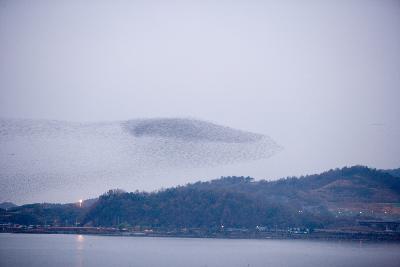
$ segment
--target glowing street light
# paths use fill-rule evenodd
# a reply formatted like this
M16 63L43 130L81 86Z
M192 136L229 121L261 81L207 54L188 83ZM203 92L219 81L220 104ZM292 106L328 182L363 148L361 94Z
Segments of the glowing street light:
M82 207L83 200L81 198L79 201L79 206Z

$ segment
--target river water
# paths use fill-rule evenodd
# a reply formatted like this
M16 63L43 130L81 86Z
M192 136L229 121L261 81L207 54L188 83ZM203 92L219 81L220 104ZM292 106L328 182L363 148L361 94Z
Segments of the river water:
M233 267L237 266L250 267L277 267L342 266L375 266L396 267L400 266L400 244L385 243L295 240L256 240L222 239L172 238L130 237L80 235L36 234L0 234L0 266L36 266L40 267L53 266L68 267L95 266L129 266L140 267L144 266L187 267L191 266L196 267Z

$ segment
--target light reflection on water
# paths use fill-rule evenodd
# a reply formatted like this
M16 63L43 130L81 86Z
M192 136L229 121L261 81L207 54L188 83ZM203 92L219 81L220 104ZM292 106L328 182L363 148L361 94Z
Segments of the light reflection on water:
M76 243L76 267L83 267L83 257L84 243L85 239L83 235L76 235L76 239L75 237Z
M285 266L289 267L294 266L304 267L313 266L357 266L374 266L397 267L400 260L400 244L360 242L350 242L290 240L242 240L220 239L160 238L75 235L11 234L0 234L0 266L31 266L35 267L58 266L62 267L105 266L123 266L198 267L211 266L222 267L244 267L248 266L257 267L271 266L276 267Z
M84 240L85 240L84 236L79 234L80 235L76 235L76 239L77 249L80 250L83 248Z

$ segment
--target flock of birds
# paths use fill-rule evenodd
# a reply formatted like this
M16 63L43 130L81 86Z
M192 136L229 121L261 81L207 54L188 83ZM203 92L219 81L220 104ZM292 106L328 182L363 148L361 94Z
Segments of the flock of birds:
M268 157L280 150L280 146L267 136L234 129L201 120L174 118L159 118L155 119L140 119L124 121L89 123L81 123L46 120L0 119L0 201L13 200L15 196L48 194L56 196L59 192L72 191L82 187L90 188L100 184L105 188L114 188L116 184L129 185L130 181L143 176L150 177L156 173L167 173L172 170L211 167L255 160Z

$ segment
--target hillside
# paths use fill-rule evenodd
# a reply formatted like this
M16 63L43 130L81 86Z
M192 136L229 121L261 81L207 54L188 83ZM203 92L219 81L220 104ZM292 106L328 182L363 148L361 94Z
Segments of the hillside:
M0 203L0 209L7 209L12 208L17 206L17 205L11 202L4 202Z
M399 177L400 177L400 168L396 168L398 169L383 170L386 172L392 175L392 176Z
M249 177L225 177L207 182L200 182L153 192L140 192L128 193L121 190L111 190L101 196L96 201L84 202L81 208L78 204L35 204L19 206L6 211L2 210L0 219L3 223L68 225L113 226L119 225L155 227L169 229L187 227L192 228L215 229L220 227L253 228L260 225L272 228L304 227L311 228L331 228L357 225L358 220L400 220L400 178L383 171L360 166L355 166L332 170L319 174L296 178L291 177L274 181L255 181Z

